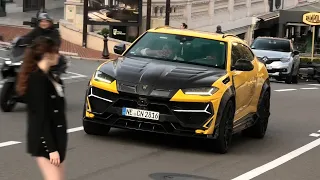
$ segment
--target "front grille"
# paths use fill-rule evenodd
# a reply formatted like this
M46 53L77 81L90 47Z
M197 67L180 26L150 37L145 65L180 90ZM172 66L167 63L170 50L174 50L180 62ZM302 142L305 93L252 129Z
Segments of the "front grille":
M101 100L101 99L94 97L89 97L89 100L91 108L92 111L100 114L106 111L106 110L111 104L112 103L104 100Z
M276 61L282 61L278 58L274 58L276 59L269 59L264 63L269 64L270 64Z
M139 97L138 95L134 94L119 92L119 94L112 93L99 89L95 87L91 87L93 96L89 98L90 104L93 112L102 113L106 111L110 113L117 113L114 111L118 111L121 115L121 108L126 107L130 108L134 108L146 110L160 112L160 119L163 121L170 121L170 123L179 123L180 126L184 128L201 128L209 119L214 113L211 103L187 102L171 102L168 98L148 97ZM145 104L141 104L139 98L144 98L149 102ZM112 102L107 101L102 99L98 99L96 96L112 101ZM129 117L133 120L138 121L140 118L135 118ZM119 115L117 118L123 117ZM172 125L168 126L172 128ZM147 120L142 120L145 122Z

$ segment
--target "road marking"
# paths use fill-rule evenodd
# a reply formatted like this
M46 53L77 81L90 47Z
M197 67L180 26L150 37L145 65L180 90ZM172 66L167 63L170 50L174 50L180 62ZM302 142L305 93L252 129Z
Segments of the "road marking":
M320 135L320 134L314 133L313 133L308 136L315 137L319 137Z
M0 148L13 145L20 144L23 142L13 141L8 141L6 142L0 143ZM79 126L81 127L78 127L67 129L67 133L71 133L79 131L82 131L83 130L83 126Z
M305 90L309 90L320 89L316 87L312 87L310 88L301 88L299 89Z
M320 145L320 138L319 138L299 148L272 161L268 163L254 169L248 172L237 177L232 179L233 180L249 180L254 178L264 173L281 165L287 162L316 147Z
M67 74L72 74L73 76L62 77L61 79L64 80L71 79L84 78L88 76L84 75L72 72L67 72Z
M3 147L9 146L17 144L20 144L22 142L14 141L8 141L6 142L0 143L0 148Z
M320 84L309 84L307 85L314 86L320 86Z
M83 126L79 126L81 127L72 128L67 130L67 133L77 132L78 131L82 131L83 130Z
M77 76L84 77L88 77L86 75L80 74L73 72L68 72L70 71L66 72Z
M273 91L281 92L290 91L294 91L298 89L277 89L279 90L275 90Z
M9 51L7 49L1 48L0 49L2 51Z

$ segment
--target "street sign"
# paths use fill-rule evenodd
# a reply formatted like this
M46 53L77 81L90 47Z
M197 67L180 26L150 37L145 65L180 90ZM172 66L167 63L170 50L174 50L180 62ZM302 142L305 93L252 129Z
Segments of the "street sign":
M307 13L303 15L303 22L306 24L314 26L320 25L320 13L316 12L309 12L311 13Z

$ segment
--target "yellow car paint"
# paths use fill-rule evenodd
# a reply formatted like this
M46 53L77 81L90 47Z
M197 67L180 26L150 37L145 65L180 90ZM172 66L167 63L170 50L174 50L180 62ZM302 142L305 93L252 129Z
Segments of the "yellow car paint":
M232 70L232 44L240 44L249 48L250 49L246 42L232 35L209 33L183 29L179 29L168 27L161 27L148 30L133 42L134 43L147 32L171 34L176 34L216 40L228 43L227 50L226 74L211 85L219 89L217 92L210 96L192 95L185 95L182 90L178 90L174 96L169 101L182 102L210 102L214 108L214 113L203 126L204 129L199 129L195 130L195 134L205 134L209 135L214 133L216 119L219 108L221 104L222 98L226 91L234 86L235 90L235 103L236 105L234 121L240 120L248 114L256 112L261 92L263 85L269 76L264 64L259 61L255 55L253 60L251 61L255 68L251 71L238 71ZM104 82L100 82L92 78L89 85L114 93L119 93L116 84L116 80L109 84ZM112 61L106 61L97 68L100 69L105 64ZM231 80L227 83L222 82L227 78ZM92 117L88 111L85 116Z

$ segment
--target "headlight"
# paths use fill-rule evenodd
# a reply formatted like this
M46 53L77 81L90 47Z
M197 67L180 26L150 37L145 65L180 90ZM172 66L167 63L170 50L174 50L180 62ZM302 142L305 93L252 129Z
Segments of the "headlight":
M282 63L283 62L289 62L291 58L290 57L288 58L289 57L284 57L280 59Z
M94 77L95 80L97 81L106 82L104 83L109 83L109 84L113 82L115 79L108 75L100 71L96 71Z
M9 60L5 60L4 63L7 65L9 65L13 62Z
M217 92L219 89L215 87L203 87L201 88L194 88L184 89L182 90L184 94L189 95L195 95L210 96Z

